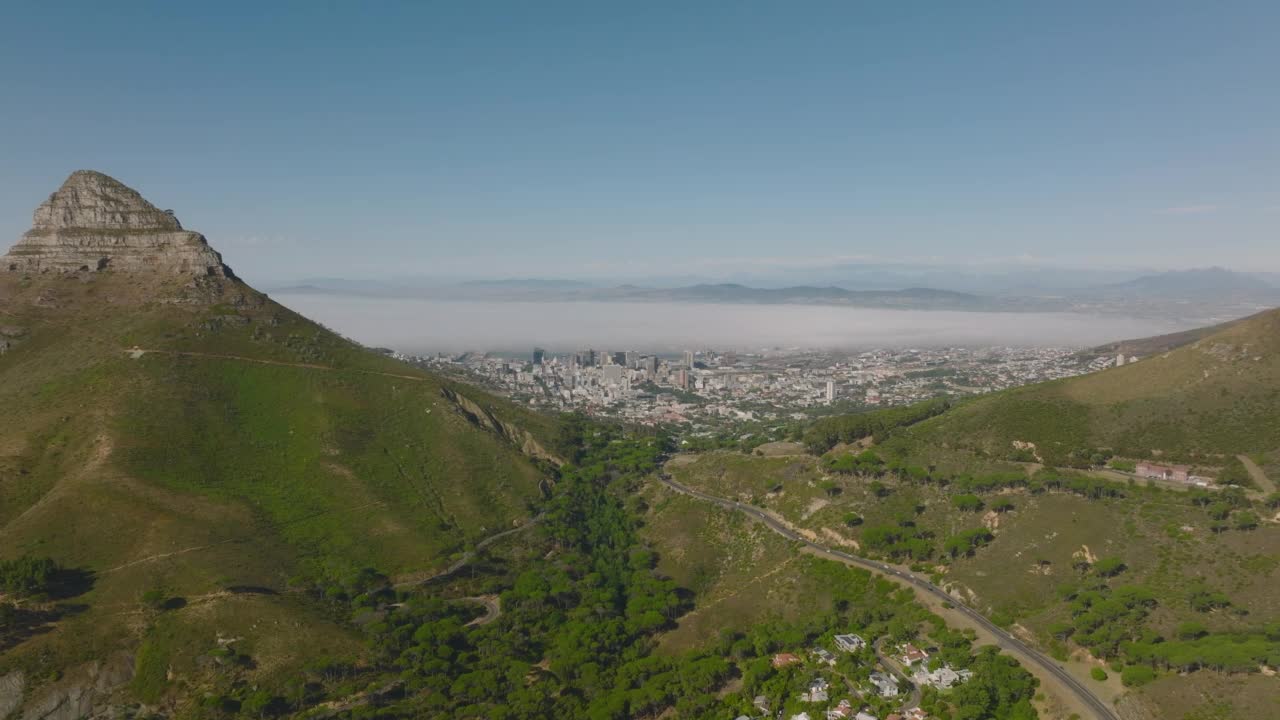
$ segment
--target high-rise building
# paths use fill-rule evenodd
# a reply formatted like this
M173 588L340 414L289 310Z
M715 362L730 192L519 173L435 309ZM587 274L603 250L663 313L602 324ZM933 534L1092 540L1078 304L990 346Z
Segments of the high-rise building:
M690 350L686 350L683 354L683 364L686 368L690 368L690 369L694 367L694 352Z
M646 378L651 381L656 380L658 369L658 357L652 355L645 358L645 370Z
M614 352L612 356L613 362L618 365L626 367L628 365L627 361L627 357L628 353L624 352Z
M545 350L539 347L535 347L532 354L533 362L534 365L542 365L545 354Z
M685 390L689 390L689 385L690 371L685 368L681 368L677 374L677 384L680 389Z
M836 395L835 383L831 380L826 381L825 394L825 400L828 405L834 402Z
M640 355L635 351L628 351L624 353L625 357L625 366L631 369L639 369Z
M622 379L624 370L621 365L613 364L605 365L602 372L602 378L604 383L614 385L620 384Z

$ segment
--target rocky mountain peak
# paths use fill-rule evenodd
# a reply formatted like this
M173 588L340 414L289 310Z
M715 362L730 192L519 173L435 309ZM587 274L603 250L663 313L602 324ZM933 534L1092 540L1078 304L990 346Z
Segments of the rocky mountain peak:
M159 209L134 190L108 175L90 170L80 170L71 174L61 187L35 209L32 228L0 260L0 271L41 272L112 271L224 276L232 274L200 233L184 230L172 212Z

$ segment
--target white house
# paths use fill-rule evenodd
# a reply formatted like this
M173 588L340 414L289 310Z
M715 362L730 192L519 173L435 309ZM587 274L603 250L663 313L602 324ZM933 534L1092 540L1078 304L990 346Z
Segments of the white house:
M864 649L867 645L866 641L861 637L855 634L842 634L834 636L834 640L838 649L845 652L856 652Z
M899 693L898 681L894 676L880 672L873 672L870 676L870 682L876 687L879 694L883 697L896 697Z

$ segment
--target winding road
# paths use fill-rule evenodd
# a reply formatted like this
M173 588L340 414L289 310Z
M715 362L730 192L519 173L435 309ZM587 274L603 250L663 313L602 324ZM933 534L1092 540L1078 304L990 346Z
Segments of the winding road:
M452 575L470 563L480 551L503 538L528 529L540 522L544 517L546 513L541 513L523 524L491 535L477 542L472 550L466 552L456 561L445 569L433 575L423 578L417 578L398 582L392 585L393 588L407 587L414 585L423 585Z
M500 597L496 595L486 595L484 596L479 596L460 598L460 600L480 604L485 608L485 615L466 623L466 627L486 625L497 619L501 614L501 606Z
M922 690L902 668L896 661L890 659L888 655L882 650L887 637L880 637L873 643L872 648L880 664L889 672L898 678L902 683L911 688L911 692L906 701L902 704L902 708L910 708L919 707L922 697Z
M1010 633L996 625L975 610L965 605L934 584L914 573L896 566L851 555L811 541L803 537L775 518L750 505L701 492L684 485L664 474L659 474L659 480L674 491L735 511L741 512L765 525L775 532L790 540L801 544L825 556L878 573L948 603L956 610L991 634L1001 649L1016 653L1028 659L1061 684L1062 688L1074 695L1091 711L1097 720L1118 720L1117 715L1098 697L1052 659L1031 647Z

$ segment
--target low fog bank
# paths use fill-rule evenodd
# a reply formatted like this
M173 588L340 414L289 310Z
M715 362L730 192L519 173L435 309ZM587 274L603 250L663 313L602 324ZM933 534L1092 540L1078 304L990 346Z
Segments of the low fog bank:
M544 302L534 303L451 301L338 297L332 295L282 293L274 299L361 343L413 353L451 352L467 350L520 351L539 346L558 352L584 347L664 351L703 347L753 349L771 347L848 348L959 345L1089 345L1180 330L1189 326L1151 319L1059 313L994 313L890 310L825 306L662 303Z

